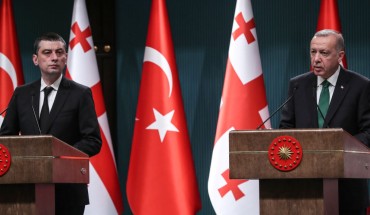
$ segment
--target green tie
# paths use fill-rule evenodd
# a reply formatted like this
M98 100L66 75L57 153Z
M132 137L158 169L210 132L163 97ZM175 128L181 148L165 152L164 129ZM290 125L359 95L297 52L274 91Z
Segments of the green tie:
M321 116L323 115L325 117L327 113L329 105L330 95L329 90L330 82L329 82L326 80L322 82L322 90L320 96L319 102L319 106L320 110L318 110L318 113L321 109L322 115L319 113L318 114L318 118L319 128L322 128L324 123L324 118Z

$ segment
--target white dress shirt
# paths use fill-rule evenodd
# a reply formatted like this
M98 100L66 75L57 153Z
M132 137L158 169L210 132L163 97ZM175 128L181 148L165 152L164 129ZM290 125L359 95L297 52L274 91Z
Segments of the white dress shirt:
M56 96L58 90L62 79L62 75L51 85L49 86L53 88L53 89L50 93L48 99L49 112L51 111L53 104L55 100ZM39 116L40 116L43 104L44 98L44 88L48 86L43 80L41 77L40 95L39 104Z
M327 79L326 79L330 84L329 89L330 97L329 104L331 100L333 95L334 91L338 78L340 70L340 66L339 66L335 73L332 76ZM319 100L322 89L323 88L322 83L322 82L326 80L320 76L318 76L317 81L317 104L319 104Z

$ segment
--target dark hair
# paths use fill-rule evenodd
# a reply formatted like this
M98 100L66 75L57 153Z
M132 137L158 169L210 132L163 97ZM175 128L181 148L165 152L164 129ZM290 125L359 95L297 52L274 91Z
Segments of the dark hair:
M37 54L40 47L39 45L41 41L59 41L63 43L64 44L63 48L64 46L65 51L67 51L67 46L65 41L61 36L56 33L52 32L47 32L49 33L46 33L37 38L34 43L34 54Z

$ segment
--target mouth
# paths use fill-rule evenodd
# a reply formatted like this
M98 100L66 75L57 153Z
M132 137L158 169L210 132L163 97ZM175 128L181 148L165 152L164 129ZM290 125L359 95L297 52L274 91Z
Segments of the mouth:
M49 67L54 69L60 67L57 65L49 65Z
M322 70L323 68L323 67L315 65L313 66L313 70Z

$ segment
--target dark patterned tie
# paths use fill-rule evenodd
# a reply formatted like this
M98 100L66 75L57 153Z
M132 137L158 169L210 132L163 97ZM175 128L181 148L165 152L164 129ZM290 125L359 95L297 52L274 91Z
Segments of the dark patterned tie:
M330 97L329 88L330 84L331 83L326 80L322 82L322 89L319 100L319 107L322 114L318 113L318 118L319 128L322 128L324 123L324 119L322 116L322 115L325 117L327 113L329 105Z
M42 108L40 115L40 123L41 133L44 134L46 133L46 127L48 123L49 119L49 110L48 101L48 97L50 93L53 89L52 87L45 87L43 91L44 91L44 100Z

